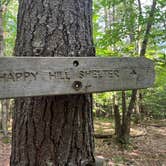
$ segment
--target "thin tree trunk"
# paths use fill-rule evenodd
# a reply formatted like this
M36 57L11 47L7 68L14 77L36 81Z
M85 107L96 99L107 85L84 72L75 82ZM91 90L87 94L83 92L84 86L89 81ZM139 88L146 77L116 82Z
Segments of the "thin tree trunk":
M2 132L2 105L0 103L0 132Z
M141 35L142 27L141 20L143 16L142 15L142 7L141 2L142 1L138 0L138 7L139 11L138 22L138 35L137 48L138 55L140 55L141 51Z
M136 90L132 90L132 94L128 109L127 113L125 117L124 123L122 125L122 133L121 138L124 143L128 143L129 141L130 131L131 119L131 115L134 108L134 106L137 100L137 93L140 93ZM140 56L145 56L145 54L148 42L149 35L153 21L154 14L156 5L156 0L153 0L153 5L152 3L151 11L149 16L149 20L147 24L147 27L144 38L141 49ZM140 2L139 0L138 2ZM124 96L122 97L124 98ZM124 100L126 99L122 99Z
M139 98L141 91L139 90L137 90L136 98L135 105L135 116L136 114L135 119L135 123L139 123L141 119L141 110L140 107L141 109L140 105L141 107L140 101L141 103L140 96Z
M130 135L131 121L131 115L134 108L135 103L136 99L137 90L133 90L132 93L129 105L127 109L126 116L125 114L125 119L122 125L122 133L121 137L122 143L128 144L129 142Z
M147 25L145 35L144 36L144 40L143 40L141 49L140 56L145 56L147 46L148 42L149 36L153 22L154 18L154 16L156 8L156 2L157 4L156 0L153 0L153 3L151 7L150 15L149 16Z
M129 143L130 134L131 118L131 114L134 107L135 101L136 90L133 90L132 93L130 101L130 104L128 108L127 109L126 99L126 95L125 91L122 91L122 118L120 130L119 133L120 131L119 137L117 134L117 140L121 142L122 143L126 144ZM133 14L132 13L133 11L132 7L134 2L132 1L134 0L132 0L127 3L126 1L123 2L124 4L125 11L127 15L125 19L126 21L129 18L131 18ZM130 43L132 43L134 38L133 33L133 28L130 24L130 26L128 26L130 32L129 37L130 39ZM132 105L133 107L131 107Z
M139 38L138 43L138 53L141 57L145 57L145 55L148 43L149 37L149 36L153 22L154 18L154 16L156 8L156 2L157 4L156 0L153 0L152 7L151 5L151 10L149 15L148 22L146 28L146 30L142 44L141 46L141 39ZM143 107L141 103L142 103L142 94L140 90L137 91L136 100L136 117L137 115L136 119L137 123L141 118L141 115L140 110L144 111L143 110ZM141 4L140 0L138 0L139 12L139 20L142 16L142 11ZM138 30L139 36L140 38L140 35L142 27L143 26L139 25Z
M5 137L7 137L8 131L8 112L9 104L9 100L1 100L0 105L1 103L1 116L0 121L3 133ZM0 56L4 56L4 45L3 30L3 17L2 19L3 10L2 3L0 3Z
M107 7L104 7L104 14L105 28L105 34L107 32L108 26L108 11Z
M63 166L67 165L76 166L82 166L94 163L93 148L94 150L93 131L92 104L92 97L89 93L85 95L72 95L60 96L36 97L20 98L15 101L15 105L13 121L13 134L12 143L11 166L44 166L48 165L55 166ZM40 1L32 0L30 1L19 1L18 26L17 37L15 51L15 56L94 56L95 52L92 39L92 0L67 0L63 1L59 0Z
M113 97L113 108L114 112L115 124L115 134L117 137L118 139L121 134L121 119L119 109L117 96L116 92L114 92Z
M142 15L142 8L141 1L139 0L137 0L138 4L139 13L138 20L138 39L136 45L137 43L137 48L136 48L138 56L139 54L140 56L141 50L141 42L142 44L141 39L142 24L141 21L143 16ZM135 122L138 123L141 118L140 107L140 101L141 103L139 96L139 95L141 92L142 91L138 90L137 91L135 106L135 114L136 112Z
M122 91L122 126L125 122L125 119L127 118L125 118L127 113L126 100L126 95L125 91Z
M114 105L114 109L115 121L115 136L116 134L118 141L119 139L119 138L121 135L121 120L119 110L119 106L118 105Z
M7 137L8 135L8 116L9 104L9 100L1 100L1 103L2 107L1 105L2 109L2 127L4 136Z

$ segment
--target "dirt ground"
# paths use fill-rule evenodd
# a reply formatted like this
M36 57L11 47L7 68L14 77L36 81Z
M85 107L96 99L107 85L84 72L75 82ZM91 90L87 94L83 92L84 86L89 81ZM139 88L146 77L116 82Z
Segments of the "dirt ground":
M0 166L9 166L10 155L11 149L11 144L7 142L9 141L7 139L2 137L2 133L0 136Z
M115 138L114 137L110 139L96 139L96 152L95 152L97 156L102 156L102 157L110 159L109 165L116 166L166 166L166 120L161 120L163 121L157 121L149 122L137 125L134 125L131 130L131 136L132 134L130 146L122 147L121 145L117 145L115 142ZM95 127L96 133L100 133L101 129L101 125L103 129L102 132L104 134L113 133L113 129L110 129L112 124L113 123L105 122L97 122L99 121L95 122Z
M137 125L133 125L131 132L132 137L131 138L131 144L125 147L125 148L121 146L116 144L115 141L114 137L107 139L95 139L96 148L95 151L95 155L101 158L105 158L109 159L109 166L166 166L166 120L159 120L161 121L156 121L144 123ZM11 147L10 143L7 143L7 140L2 137L2 135L0 135L0 166L9 166L10 155ZM114 132L113 129L112 123L108 121L95 120L95 133L104 134L109 134Z

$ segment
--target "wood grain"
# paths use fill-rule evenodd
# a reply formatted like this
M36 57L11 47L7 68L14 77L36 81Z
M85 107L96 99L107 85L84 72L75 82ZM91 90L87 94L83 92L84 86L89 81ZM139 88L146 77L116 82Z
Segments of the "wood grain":
M155 76L154 69L154 65L152 61L148 59L144 58L110 58L88 57L32 57L11 57L13 58L2 57L0 60L0 98L10 98L32 96L56 95L69 94L74 94L89 93L109 91L137 89L147 88L152 86L154 81Z

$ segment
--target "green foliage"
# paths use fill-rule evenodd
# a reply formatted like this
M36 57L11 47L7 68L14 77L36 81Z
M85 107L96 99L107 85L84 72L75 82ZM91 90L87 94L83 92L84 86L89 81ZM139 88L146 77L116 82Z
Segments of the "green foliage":
M114 162L119 165L120 164L122 164L123 166L125 159L125 158L121 156L115 156L113 159Z
M129 43L127 38L132 34L133 38L135 35L135 28L137 25L136 26L135 22L137 15L134 4L134 0L132 0L128 2L127 3L123 1L108 1L102 2L98 1L94 1L94 36L97 53L97 54L101 55L102 54L106 56L120 56L127 55L130 53L131 55L135 54L133 47L133 46L134 45ZM97 9L95 8L97 5Z
M143 39L149 18L149 14L151 9L151 4L147 4L140 6L142 7L141 12L138 5L137 1L131 0L127 1L123 1L119 0L118 1L104 0L94 0L94 13L93 17L94 25L94 37L97 55L104 56L139 56L139 51L138 46L140 47L141 43ZM146 57L151 59L155 61L156 67L156 79L154 87L145 91L143 103L146 108L149 114L155 114L163 115L166 110L166 92L166 41L166 27L165 29L166 12L165 8L166 2L163 0L157 0L157 7L154 15L153 22L153 26L149 36L149 40L146 52ZM96 103L99 103L101 110L101 106L108 104L106 101L109 101L110 106L112 103L112 97L110 92L109 95L96 95L94 99ZM119 98L119 103L121 103L120 98L121 94L118 94ZM127 92L128 99L131 93ZM103 106L102 111L106 111Z
M11 56L13 55L14 45L15 47L15 42L17 27L17 19L16 15L17 17L18 6L18 2L14 0L10 0L10 1L6 7L6 8L3 14L3 18L4 34L4 38L5 52L5 56Z
M153 116L155 118L166 118L166 83L166 59L165 55L161 54L157 54L159 55L155 57L156 65L156 81L154 87L155 88L152 88L147 91L146 91L144 99L144 104L146 108L148 111L149 115Z
M145 107L148 112L148 115L153 117L154 118L160 119L161 118L166 118L166 92L165 94L166 90L166 86L164 87L160 87L149 90L146 94L144 98L144 103Z
M11 142L11 141L10 137L4 137L1 139L2 143L7 144Z
M98 114L97 113L98 111L101 112L105 113L107 112L111 112L112 100L112 93L108 92L104 93L96 94L93 95L94 101L94 110L93 108L94 113Z

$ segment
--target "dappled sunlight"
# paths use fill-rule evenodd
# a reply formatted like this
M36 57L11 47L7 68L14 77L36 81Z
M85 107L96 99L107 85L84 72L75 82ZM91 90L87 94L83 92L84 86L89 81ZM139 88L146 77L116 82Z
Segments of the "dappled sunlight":
M108 133L112 133L113 135L114 131L113 129L103 129L103 132Z
M130 144L124 147L121 145L116 143L114 135L112 138L106 139L95 139L95 153L97 156L101 156L107 159L109 159L110 165L133 165L140 166L160 165L165 165L166 163L166 126L164 127L153 127L155 126L159 126L161 122L158 119L158 124L156 120L154 124L154 126L138 125L132 125L131 130L131 140ZM103 121L102 126L97 123L97 126L95 122L95 131L99 134L111 134L115 132L111 124L110 122L110 125L106 124ZM108 125L112 127L110 133L107 130L105 133L105 129ZM98 127L100 127L100 130L98 130Z
M134 151L127 153L131 156L139 156L140 154L138 150L132 150Z
M9 166L10 155L11 151L11 146L10 142L5 141L5 140L2 135L1 133L0 136L0 166Z
M151 127L152 131L153 133L153 131L159 134L159 135L166 136L166 128L165 130L166 127L161 127L159 128L155 127Z
M111 122L103 122L95 121L94 126L95 131L96 133L100 133L101 135L101 133L114 134L114 130Z
M146 134L146 130L145 129L140 127L135 127L137 128L132 128L130 129L131 135L132 136L136 136L145 135Z

